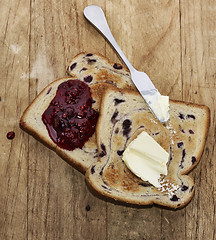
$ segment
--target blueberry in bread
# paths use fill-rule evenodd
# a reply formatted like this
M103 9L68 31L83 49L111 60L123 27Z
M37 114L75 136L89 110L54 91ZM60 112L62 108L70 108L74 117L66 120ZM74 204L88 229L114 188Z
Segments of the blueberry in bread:
M123 88L135 88L130 79L128 71L118 64L113 64L100 55L81 53L74 58L68 69L68 71L71 77L56 80L49 84L36 98L25 111L20 121L21 128L29 133L53 150L66 161L84 174L91 164L97 161L98 155L95 133L95 128L99 112L100 100L104 90L111 85L117 86Z
M194 191L194 181L186 174L195 167L201 157L209 125L209 110L207 107L183 102L170 100L170 120L165 124L160 123L151 112L141 96L136 91L113 89L108 89L104 94L101 102L100 115L96 129L99 158L98 163L93 163L86 173L86 179L89 186L99 193L109 198L128 203L142 205L157 204L172 208L179 208L185 206L192 198ZM131 141L142 131L146 131L149 135L169 153L169 159L167 165L169 173L165 176L161 175L161 187L157 188L136 176L129 170L122 159L123 152Z

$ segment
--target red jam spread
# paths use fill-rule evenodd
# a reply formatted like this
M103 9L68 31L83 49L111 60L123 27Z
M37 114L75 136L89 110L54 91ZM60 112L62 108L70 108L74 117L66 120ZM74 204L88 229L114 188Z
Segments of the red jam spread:
M46 125L49 135L54 142L60 147L67 150L73 150L76 148L82 148L86 141L94 134L97 121L98 117L98 113L92 107L93 98L92 100L90 89L87 84L79 80L69 80L60 84L57 90L56 95L51 102L49 106L45 111L42 116L42 122Z

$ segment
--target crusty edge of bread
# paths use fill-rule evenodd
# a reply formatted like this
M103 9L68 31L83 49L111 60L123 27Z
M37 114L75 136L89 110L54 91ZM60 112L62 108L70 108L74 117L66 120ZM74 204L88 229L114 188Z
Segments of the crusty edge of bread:
M182 202L183 203L178 206L173 202L169 202L174 204L168 204L165 202L161 200L157 199L142 200L132 200L134 199L127 200L123 197L119 195L118 197L114 197L113 195L108 192L103 191L96 185L92 184L92 182L89 177L91 175L90 170L90 168L89 168L85 175L85 180L88 188L92 193L93 194L100 198L102 198L110 201L116 203L121 204L123 203L132 205L141 206L146 206L155 205L171 209L180 209L186 206L192 199L194 195L195 191L194 187L191 193L190 192L190 197L188 197L186 201ZM183 175L183 177L187 177L187 178L194 186L194 182L192 178L187 175Z
M74 77L72 76L76 76L75 75L71 73L70 69L69 69L72 62L78 57L82 55L85 55L91 52L81 52L79 53L73 57L72 61L70 61L67 68L66 67L66 72L68 75ZM92 54L100 57L105 61L106 61L108 65L113 66L116 62L111 61L107 58L101 54L99 53L92 53ZM129 73L130 73L128 68L124 65L124 62L123 64L121 60L118 62L121 62L122 69L120 70L124 70Z
M32 136L47 147L52 150L59 156L69 164L75 168L82 173L85 174L86 169L80 164L67 156L62 150L58 149L56 144L53 141L52 144L42 137L39 135L41 134L30 127L31 126L25 125L25 119L29 111L34 104L40 96L44 94L55 82L64 80L66 81L72 79L76 79L76 77L71 77L73 76L69 77L66 77L57 79L52 82L43 89L37 96L29 105L25 110L22 115L19 124L20 128L31 135Z

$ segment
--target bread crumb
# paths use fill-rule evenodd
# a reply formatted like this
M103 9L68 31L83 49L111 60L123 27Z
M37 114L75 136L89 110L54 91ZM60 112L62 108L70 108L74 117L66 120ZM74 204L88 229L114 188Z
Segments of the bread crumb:
M174 140L173 140L175 133L176 135L176 130L174 130L174 129L170 121L169 121L166 126L166 127L169 131L170 135L169 133L170 137L170 141L171 145L174 145Z
M170 223L166 217L164 217L164 218L168 224Z
M150 121L156 124L158 124L157 121L153 120L155 119L150 119Z

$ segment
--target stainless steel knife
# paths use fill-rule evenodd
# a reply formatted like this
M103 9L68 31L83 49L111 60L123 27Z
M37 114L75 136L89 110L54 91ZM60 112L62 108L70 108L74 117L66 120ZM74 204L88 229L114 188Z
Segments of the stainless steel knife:
M87 19L89 21L98 29L111 44L117 52L124 62L128 68L131 74L131 78L136 87L150 108L153 113L157 118L160 122L164 123L169 120L169 96L162 96L159 92L155 87L146 73L138 71L133 67L124 54L118 45L113 36L107 23L106 18L102 9L98 6L94 5L89 5L84 10L84 15Z

